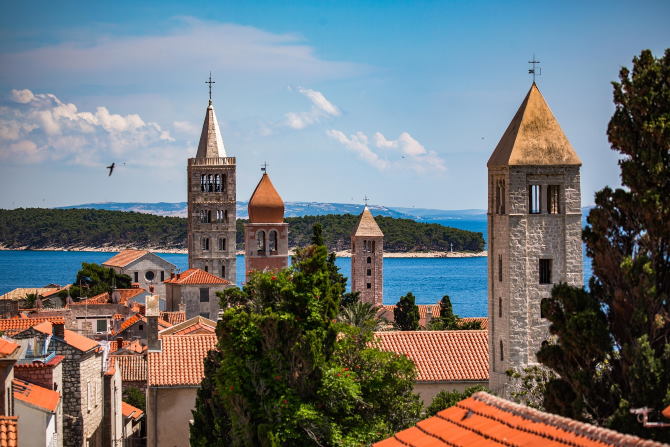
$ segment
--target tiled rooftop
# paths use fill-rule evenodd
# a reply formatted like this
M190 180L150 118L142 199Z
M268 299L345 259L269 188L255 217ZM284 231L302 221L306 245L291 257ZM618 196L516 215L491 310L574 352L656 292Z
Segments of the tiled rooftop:
M471 397L461 401L451 407L441 411L437 415L419 422L414 426L397 433L392 437L374 444L373 447L425 447L488 446L597 447L613 446L622 447L659 447L666 445L620 433L540 411L496 397L484 392L478 392Z
M124 267L132 262L149 253L148 251L144 250L132 250L124 250L107 260L101 264L108 267Z
M34 294L42 296L51 294L60 290L59 288L17 288L0 296L0 300L12 300L14 301L23 299L29 294Z
M19 345L10 341L4 339L0 339L0 358L4 358L13 354L19 347Z
M488 335L486 330L461 330L457 331L392 331L375 333L375 338L379 343L379 349L405 355L414 362L417 368L417 381L488 381L489 377L488 366Z
M81 351L86 352L100 347L99 343L89 338L67 329L64 329L64 341L69 345ZM48 321L43 322L34 326L34 329L46 334L52 334L53 332L52 324Z
M111 302L110 296L108 292L102 293L89 298L84 298L77 302L73 302L69 305L82 305L102 304L106 304Z
M55 413L57 410L59 402L61 397L59 392L55 391L18 379L13 379L12 384L14 398L45 411Z
M109 357L110 367L120 368L121 372L121 377L123 382L135 382L139 381L144 382L147 380L147 360L145 356L141 355L113 355Z
M119 292L119 304L126 305L129 300L141 294L146 293L145 289L137 287L126 289L117 289L113 292Z
M15 416L10 417L6 416L0 416L0 447L18 447L17 421L17 417Z
M196 335L173 335L161 336L162 348L160 352L148 352L148 386L196 386L200 384L204 375L204 365L203 361L209 350L216 348L217 338L215 334L200 334Z
M214 334L216 330L216 322L212 320L199 316L197 316L184 322L161 331L160 335L176 335L199 334Z
M117 352L121 350L137 353L143 353L146 349L139 340L128 340L123 339L119 340L114 340L109 342L109 353L113 355Z
M208 284L232 284L231 282L203 270L195 268L191 268L164 281L164 283L169 284L191 285Z
M417 305L419 312L419 323L421 327L425 327L429 319L437 318L440 316L440 308L439 304L434 304L424 305L421 304ZM380 316L381 316L390 322L394 322L394 313L395 305L381 305ZM470 321L479 321L483 330L488 328L488 317L468 317L459 319L463 322Z
M116 335L120 334L135 324L139 322L146 324L146 317L139 313L137 313L125 320L120 326L118 332L112 332ZM158 318L158 330L167 329L165 328L171 327L171 324L161 318Z
M129 404L122 400L122 415L126 418L131 418L135 420L139 420L143 415L143 411L140 409L133 406Z
M54 323L59 323L64 324L64 317L38 317L30 318L22 318L0 319L0 331L9 336L14 335L43 322L48 321Z
M61 355L56 355L46 362L35 360L30 363L18 363L14 365L14 369L24 369L45 368L50 368L55 366L62 362L66 358Z
M186 315L185 311L175 311L173 312L160 312L160 318L168 322L173 325L183 323L186 319Z

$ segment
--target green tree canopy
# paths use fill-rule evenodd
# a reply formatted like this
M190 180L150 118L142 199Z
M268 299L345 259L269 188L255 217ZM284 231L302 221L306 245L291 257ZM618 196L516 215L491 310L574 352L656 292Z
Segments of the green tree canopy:
M419 319L420 319L418 307L415 303L415 296L410 292L401 297L394 309L394 325L399 329L405 331L413 331L419 329Z
M588 217L588 224L583 234L588 256L592 258L593 274L588 291L559 284L553 289L551 298L542 301L542 310L551 323L550 330L555 339L543 345L537 359L560 376L547 383L544 403L547 410L647 437L670 442L670 431L661 429L644 429L629 412L630 408L649 407L659 410L670 404L670 116L670 49L658 60L647 49L634 59L632 72L622 67L619 82L613 82L615 111L608 128L608 137L613 149L621 155L620 164L623 188L614 190L608 187L596 193L595 205Z
M131 279L128 275L116 273L114 270L95 263L82 263L82 267L78 272L72 286L67 290L60 291L59 296L64 298L69 293L72 298L76 300L85 297L90 297L107 292L111 294L114 288L131 288Z

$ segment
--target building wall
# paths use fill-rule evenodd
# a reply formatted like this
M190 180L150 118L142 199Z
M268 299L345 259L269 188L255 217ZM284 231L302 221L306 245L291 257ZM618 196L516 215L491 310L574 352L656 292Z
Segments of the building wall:
M170 278L170 275L176 271L176 267L153 253L150 253L120 269L120 272L129 276L133 282L139 282L141 288L148 290L151 284L154 288L154 293L165 299L165 286L162 281ZM147 279L147 272L152 272L154 276L152 280ZM137 281L135 281L135 275L137 272Z
M59 435L59 441L58 445L62 447L63 437L63 410L62 406L63 392L63 362L56 364L37 367L14 367L14 377L61 393L61 401L55 419L56 431Z
M20 436L21 445L39 447L37 446L54 447L49 442L56 438L56 418L54 414L39 410L15 398L15 415L18 416L18 432Z
M188 230L188 241L189 267L202 269L236 283L236 164L234 157L220 157L218 158L192 158L188 160L187 179L188 214L187 218ZM203 175L221 175L226 176L223 191L219 192L201 192L201 177ZM200 210L211 212L211 221L205 224L200 221ZM227 211L227 221L216 222L216 211ZM218 250L218 238L226 238L226 250ZM209 238L209 250L204 250L202 246L202 238ZM225 266L225 271L222 275L222 266Z
M360 301L367 302L380 306L383 304L383 237L376 237L352 236L351 241L352 246L351 271L351 286L352 292L360 291ZM374 242L374 251L365 250L365 241ZM370 283L370 289L366 286ZM368 276L368 270L370 270L370 274ZM371 258L368 264L368 258Z
M512 166L507 168L489 169L489 325L490 387L494 392L503 391L508 379L504 372L511 368L520 369L537 363L535 356L541 344L548 337L548 321L540 316L540 301L549 296L553 285L562 282L577 286L582 286L581 204L579 166ZM529 185L541 185L541 214L529 214ZM547 185L560 185L558 214L547 214ZM505 215L495 213L496 182L500 179L505 180ZM539 259L551 259L551 284L539 284ZM502 282L499 274L502 258ZM502 341L502 359L500 346Z
M471 382L416 382L413 389L415 393L419 394L423 403L424 407L428 407L436 395L441 391L445 390L463 392L467 388L478 385L483 386L488 386L488 381L473 381Z
M230 285L213 284L189 285L166 284L167 295L168 297L167 303L168 311L179 311L179 304L183 302L185 306L186 320L201 315L215 321L218 319L218 314L220 309L219 302L219 298L216 293L234 286ZM208 288L208 292L209 301L205 302L200 302L200 288Z
M0 360L0 384L2 384L0 404L3 408L0 408L0 414L10 416L14 415L12 406L14 399L13 400L12 382L14 378L14 370L13 366L16 360Z
M197 387L173 387L159 388L149 387L147 397L148 447L164 447L189 446L189 422L192 418L192 411L195 407Z
M250 272L255 271L265 271L263 270L277 271L288 267L288 232L289 228L287 223L264 224L258 223L247 223L244 226L246 280L248 280ZM272 230L277 231L277 250L271 252L269 249L269 234ZM258 247L260 230L265 233L265 249L260 251Z

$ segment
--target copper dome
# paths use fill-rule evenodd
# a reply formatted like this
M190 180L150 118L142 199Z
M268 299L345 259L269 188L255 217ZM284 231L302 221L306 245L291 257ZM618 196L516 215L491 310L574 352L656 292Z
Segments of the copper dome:
M248 203L248 209L249 221L252 223L282 223L284 220L284 203L272 183L267 173L264 173L261 179L255 189Z

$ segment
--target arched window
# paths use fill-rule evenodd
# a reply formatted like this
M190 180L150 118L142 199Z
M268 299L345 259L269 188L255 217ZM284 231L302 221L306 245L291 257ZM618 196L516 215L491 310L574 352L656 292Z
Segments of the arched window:
M213 190L213 179L211 174L208 174L207 181L207 190L208 192L212 192Z
M272 229L269 233L268 243L269 247L269 251L272 253L277 251L277 231Z
M504 361L503 340L502 342L502 338L499 343L500 347L500 361Z
M226 249L226 238L219 238L219 251L225 251Z
M503 298L499 297L499 304L498 311L499 317L502 317L502 299Z
M202 250L207 251L209 250L209 238L205 238L207 237L203 238L202 239Z
M371 257L367 257L367 263L370 264L371 264Z
M214 186L215 192L220 192L221 190L221 177L219 174L215 174L214 179Z
M222 174L221 177L221 192L226 192L227 188L227 181L226 183L227 178L226 174Z
M257 253L260 255L265 255L266 247L266 242L265 237L266 239L265 231L260 231L256 232L257 246Z
M221 264L221 277L224 278L225 278L226 271L226 267L225 264Z
M200 182L201 190L202 192L206 191L206 175L202 173Z

